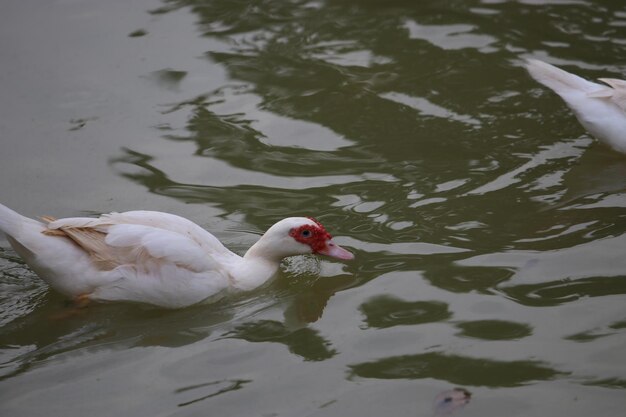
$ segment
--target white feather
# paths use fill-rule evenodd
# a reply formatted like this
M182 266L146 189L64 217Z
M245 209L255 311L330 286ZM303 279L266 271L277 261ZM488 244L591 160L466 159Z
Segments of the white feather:
M526 68L534 79L551 89L560 96L572 110L583 127L599 140L620 152L626 153L626 81L611 79L600 79L609 86L588 81L578 76L541 61L530 59L527 63Z
M105 241L109 246L125 248L135 253L141 253L145 251L149 256L196 272L209 271L213 269L219 269L218 263L213 260L211 254L204 250L199 243L184 235L176 232L143 225L120 224L109 227Z

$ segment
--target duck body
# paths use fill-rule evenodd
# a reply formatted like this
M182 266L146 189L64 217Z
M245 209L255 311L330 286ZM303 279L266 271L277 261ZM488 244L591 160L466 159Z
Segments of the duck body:
M578 120L584 128L600 141L620 152L626 153L626 80L603 78L599 80L607 84L601 84L589 81L554 66L538 60L529 59L526 64L526 68L534 79L551 89L561 97L572 110Z
M334 243L322 225L314 219L298 217L284 219L272 226L243 257L231 252L213 235L187 219L171 214L152 211L134 211L106 214L96 218L69 218L56 220L45 216L42 222L27 218L0 204L0 227L15 250L35 272L55 290L69 297L101 301L126 301L146 303L168 308L178 308L219 299L230 292L247 291L261 286L276 273L283 258L289 256L317 253L341 259L352 259L352 254Z

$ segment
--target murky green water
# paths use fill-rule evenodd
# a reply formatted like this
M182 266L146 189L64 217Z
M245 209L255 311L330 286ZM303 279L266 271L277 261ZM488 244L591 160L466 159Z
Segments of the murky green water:
M591 140L558 98L531 80L520 66L523 57L545 59L590 78L626 76L626 5L621 1L543 0L509 1L153 1L5 1L0 14L0 201L27 215L71 216L142 208L175 212L211 230L231 248L242 254L266 227L284 216L317 215L358 258L347 264L303 258L289 259L275 281L262 290L216 305L169 311L134 305L98 305L66 319L54 318L67 310L63 297L50 291L2 241L0 249L0 416L432 416L435 396L458 385L472 392L472 401L455 416L622 416L626 407L626 192L626 159Z

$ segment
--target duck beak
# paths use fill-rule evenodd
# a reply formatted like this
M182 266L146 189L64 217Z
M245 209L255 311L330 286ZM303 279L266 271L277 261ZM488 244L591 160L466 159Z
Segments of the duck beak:
M318 253L335 258L345 260L350 260L354 259L354 255L350 252L338 245L334 243L331 239L326 242L326 246L322 249L318 251Z

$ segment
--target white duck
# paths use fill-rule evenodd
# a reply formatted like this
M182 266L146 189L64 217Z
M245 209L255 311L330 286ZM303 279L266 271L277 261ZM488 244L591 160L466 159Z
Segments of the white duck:
M316 253L347 260L354 258L351 253L334 243L331 236L320 223L311 218L293 217L284 219L273 225L241 258L222 245L217 238L191 221L175 215L150 211L136 211L106 214L96 218L69 218L56 220L49 217L42 218L45 223L27 218L0 204L0 231L4 232L15 250L37 274L53 288L63 294L83 302L88 300L107 301L130 301L147 303L168 308L179 308L219 298L229 291L244 291L259 287L274 275L283 257Z
M526 65L527 70L534 79L548 87L558 94L574 112L577 118L584 128L597 138L619 152L626 153L626 81L617 79L603 78L599 80L608 85L594 83L539 60L529 59Z

